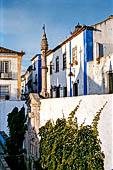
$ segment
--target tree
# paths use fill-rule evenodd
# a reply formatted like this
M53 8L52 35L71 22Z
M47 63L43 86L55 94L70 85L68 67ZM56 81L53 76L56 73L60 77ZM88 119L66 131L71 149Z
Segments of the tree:
M92 125L84 125L84 121L79 127L77 120L77 116L76 118L75 114L80 106L80 102L75 109L71 112L67 121L64 117L61 119L57 119L56 123L55 124L50 121L52 120L50 120L43 126L39 129L39 135L41 136L40 145L40 159L41 165L44 169L53 170L83 170L104 170L104 154L101 150L101 143L99 139L98 138L98 122L100 118L100 115L105 105L99 110L93 120Z
M27 129L27 125L26 123L27 117L25 115L25 110L24 105L19 112L17 107L15 107L12 111L12 112L8 114L8 121L9 135L8 139L6 141L7 150L9 155L18 155L22 153L23 151L23 142L25 133Z

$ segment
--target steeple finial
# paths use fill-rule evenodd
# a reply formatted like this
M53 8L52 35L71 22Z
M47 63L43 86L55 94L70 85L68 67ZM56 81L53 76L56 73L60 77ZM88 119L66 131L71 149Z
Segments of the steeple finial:
M43 26L44 33L45 35L45 23Z
M48 44L45 31L45 23L42 28L44 32L43 35L40 47L42 51L43 50L48 50Z

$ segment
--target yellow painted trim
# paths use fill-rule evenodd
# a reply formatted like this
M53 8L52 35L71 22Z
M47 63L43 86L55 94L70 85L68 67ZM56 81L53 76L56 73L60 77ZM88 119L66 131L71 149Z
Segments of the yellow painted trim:
M20 56L10 56L4 55L0 55L0 58L18 58Z
M18 56L18 91L17 89L18 93L17 96L20 101L21 91L21 56Z

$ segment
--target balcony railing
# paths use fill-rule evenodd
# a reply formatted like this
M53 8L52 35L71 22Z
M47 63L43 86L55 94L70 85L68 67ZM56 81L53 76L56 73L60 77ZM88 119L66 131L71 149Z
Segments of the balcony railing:
M11 72L7 73L0 73L0 79L17 79L17 73L14 73Z

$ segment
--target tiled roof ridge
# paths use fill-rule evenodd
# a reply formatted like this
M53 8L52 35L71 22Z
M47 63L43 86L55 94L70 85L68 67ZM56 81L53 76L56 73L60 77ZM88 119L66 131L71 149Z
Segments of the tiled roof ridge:
M26 53L22 51L20 52L18 52L14 50L13 50L3 47L0 46L0 53L12 53L20 55L24 55Z

